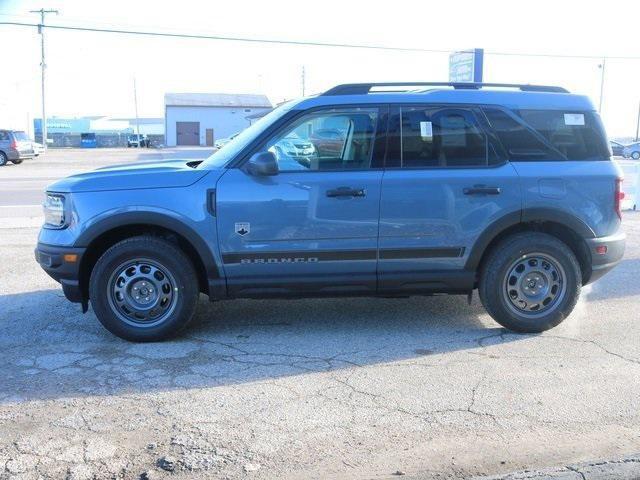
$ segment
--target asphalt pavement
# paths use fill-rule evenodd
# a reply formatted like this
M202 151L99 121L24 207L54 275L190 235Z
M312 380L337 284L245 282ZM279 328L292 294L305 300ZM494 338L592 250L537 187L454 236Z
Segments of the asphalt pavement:
M4 370L0 386L0 478L137 478L336 478L341 479L426 478L638 478L640 474L640 292L640 213L625 212L624 223L629 239L625 259L617 269L584 290L575 312L560 326L541 335L519 335L505 331L484 312L476 297L470 306L462 296L396 299L241 300L211 303L202 297L194 326L177 339L159 344L130 344L111 335L100 326L91 310L83 316L78 305L66 302L58 285L41 271L32 256L41 219L42 186L60 176L105 164L137 160L138 151L47 156L18 166L0 167L0 363ZM181 150L161 155L187 158ZM207 155L200 150L188 155Z

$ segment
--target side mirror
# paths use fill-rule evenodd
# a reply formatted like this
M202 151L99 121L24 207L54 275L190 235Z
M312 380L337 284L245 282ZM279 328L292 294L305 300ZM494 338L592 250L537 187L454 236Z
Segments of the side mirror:
M277 175L279 171L277 160L273 152L266 151L256 153L251 157L246 165L246 170L250 175L259 176L270 176Z

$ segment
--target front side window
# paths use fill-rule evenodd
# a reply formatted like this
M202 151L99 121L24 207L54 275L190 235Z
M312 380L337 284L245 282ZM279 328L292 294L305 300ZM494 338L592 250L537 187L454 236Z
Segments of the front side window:
M402 106L397 114L392 116L390 134L391 138L389 154L392 167L399 157L401 168L458 167L486 166L497 162L497 156L485 133L479 127L472 111L464 108L450 108L415 106Z
M358 169L368 169L371 164L378 118L378 108L343 108L320 111L308 114L296 120L282 131L273 137L265 144L264 149L273 152L276 157L280 171L312 171Z

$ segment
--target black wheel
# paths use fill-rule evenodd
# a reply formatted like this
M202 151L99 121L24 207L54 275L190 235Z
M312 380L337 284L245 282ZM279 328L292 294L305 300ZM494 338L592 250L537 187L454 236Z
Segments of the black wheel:
M3 166L7 164L8 158L6 154L5 153L0 151L0 166Z
M573 252L565 243L548 234L532 232L514 234L505 239L492 250L484 263L480 274L479 293L482 302L489 314L504 327L517 332L533 333L545 331L558 325L569 315L575 306L579 297L581 286L581 272L579 264Z
M95 313L102 325L112 333L126 340L140 342L159 341L175 335L190 322L194 314L199 294L197 275L189 258L175 245L165 240L148 236L141 236L124 240L111 247L100 257L91 274L89 290L90 299Z
M23 159L14 159L16 160L11 160L12 163L17 165L22 163L23 161Z
M634 151L631 155L631 157L635 160L636 160L640 159L640 152L636 151Z

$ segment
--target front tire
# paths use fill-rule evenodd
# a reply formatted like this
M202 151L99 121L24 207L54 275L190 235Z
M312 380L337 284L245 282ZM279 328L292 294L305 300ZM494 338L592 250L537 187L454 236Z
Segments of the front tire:
M640 158L640 152L636 152L638 151L631 153L631 157L635 160L639 160Z
M483 265L480 276L479 287L480 298L487 311L499 324L513 331L525 333L537 333L553 328L562 322L573 310L579 297L581 286L581 269L574 253L567 245L555 237L543 233L527 232L512 235L501 242L492 250Z
M198 282L196 272L190 260L181 249L166 240L149 236L141 236L124 240L111 247L99 258L91 274L89 289L90 298L94 312L104 327L115 335L126 340L138 342L148 342L164 340L175 335L189 324L194 314L199 294Z

